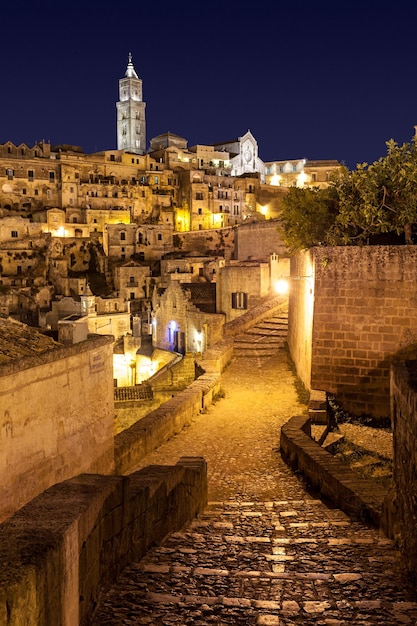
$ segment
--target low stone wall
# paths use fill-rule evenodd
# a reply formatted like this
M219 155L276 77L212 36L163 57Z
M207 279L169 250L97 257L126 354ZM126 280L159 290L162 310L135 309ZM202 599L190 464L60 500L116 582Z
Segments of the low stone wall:
M178 393L172 398L144 417L138 422L116 436L114 442L115 470L118 475L133 471L146 455L178 433L187 425L191 423L192 419L210 404L214 396L220 389L220 374L203 374L203 375L192 383L188 388Z
M417 581L417 539L416 528L417 506L417 459L416 452L417 430L417 346L413 345L407 351L399 352L391 366L391 411L393 435L394 459L393 473L395 489L395 518L392 514L387 518L396 520L396 530L407 567Z
M282 456L286 463L294 470L301 472L309 484L325 497L330 499L337 507L353 517L357 517L380 528L382 511L387 492L381 488L377 487L374 482L360 477L353 473L352 470L324 449L315 441L311 437L310 416L294 416L281 429L280 447Z
M5 626L88 626L100 595L116 578L128 562L142 558L150 547L197 515L207 504L207 466L202 458L183 458L174 466L151 466L129 476L81 475L51 487L21 509L0 526L0 625Z
M223 337L228 338L233 337L239 333L244 332L255 324L270 316L274 313L278 313L287 309L289 299L281 297L277 297L275 298L268 298L266 302L250 310L246 313L231 321L224 324L223 329Z

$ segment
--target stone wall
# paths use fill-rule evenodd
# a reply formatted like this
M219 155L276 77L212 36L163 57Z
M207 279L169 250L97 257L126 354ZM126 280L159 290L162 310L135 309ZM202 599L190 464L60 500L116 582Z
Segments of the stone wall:
M95 472L110 473L114 467L113 445L114 421L112 361L112 339L108 337L99 337L71 346L30 357L16 359L0 366L0 387L2 426L0 433L0 521L4 519L30 500L53 484L83 472Z
M294 280L290 279L289 292L288 341L289 349L297 370L297 374L307 389L311 388L312 345L313 339L314 291L313 262L310 254L306 253L297 255L291 259L291 277L307 277Z
M216 392L220 390L220 375L215 373L208 373L202 375L184 390L180 392L162 405L116 436L114 442L114 449L116 473L121 474L133 471L145 456L179 432L193 420L206 406Z
M180 528L199 513L207 503L207 466L202 458L183 458L174 466L151 466L129 476L81 475L55 485L37 497L0 526L0 623L4 626L86 626L91 623L91 617L101 590L108 588L129 561L141 559L149 548L159 542L168 534Z
M271 254L277 254L281 257L288 257L287 252L278 229L279 225L279 221L274 219L261 222L254 222L247 224L241 224L236 231L235 238L235 244L234 259L241 260L254 259L268 261Z
M395 489L395 514L397 531L400 536L400 545L408 568L417 580L417 539L416 528L417 506L417 458L416 454L417 426L417 346L413 345L408 352L401 352L396 356L391 368L391 411L393 430L394 462L393 472Z
M359 476L332 454L320 446L316 441L311 438L311 422L309 416L294 416L281 428L280 443L280 451L285 462L296 472L301 473L311 487L317 490L323 496L329 499L339 508L349 515L363 520L379 528L386 492L383 488L375 485L375 481L369 480Z
M233 253L234 247L235 233L236 229L233 227L225 227L227 228L194 231L179 233L175 233L173 238L174 250L182 253L193 252L197 252L199 256L210 256L214 254L218 256L223 256L227 259L230 259Z
M368 415L381 419L390 417L390 358L401 348L415 342L417 335L417 311L415 289L417 281L417 248L413 246L371 246L353 247L314 248L298 257L291 271L293 278L300 276L306 264L312 265L314 278L299 284L313 281L312 292L304 292L304 300L312 295L314 299L314 315L308 325L300 322L307 308L301 306L301 298L295 300L290 295L290 345L292 357L306 386L332 393L345 410L356 415ZM308 379L309 342L311 346L311 375ZM293 312L296 305L300 310Z

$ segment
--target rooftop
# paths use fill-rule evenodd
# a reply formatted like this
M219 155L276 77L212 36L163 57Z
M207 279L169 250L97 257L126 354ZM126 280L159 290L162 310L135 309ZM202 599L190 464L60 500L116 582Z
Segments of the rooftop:
M0 319L0 363L5 363L27 356L32 356L60 348L63 346L52 339L33 328L19 322L6 318L8 319Z

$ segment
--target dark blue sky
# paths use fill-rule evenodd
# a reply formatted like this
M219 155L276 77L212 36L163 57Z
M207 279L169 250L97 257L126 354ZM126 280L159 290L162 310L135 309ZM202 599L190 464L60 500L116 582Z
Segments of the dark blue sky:
M26 5L8 4L5 10L0 42L2 65L0 100L0 141L24 142L32 146L36 140L81 145L86 152L116 148L116 102L118 98L118 81L125 73L128 53L132 51L135 68L143 82L143 96L146 103L147 139L169 130L186 138L189 146L231 140L250 130L258 141L260 157L265 161L303 158L316 159L337 159L352 168L363 162L371 162L386 154L385 142L392 138L401 144L411 140L417 120L417 8L401 1L384 8L334 2L297 2L289 8L278 2L244 5L240 2L203 3L184 1L166 9L159 2L144 9L145 3L74 2L70 3L47 2Z

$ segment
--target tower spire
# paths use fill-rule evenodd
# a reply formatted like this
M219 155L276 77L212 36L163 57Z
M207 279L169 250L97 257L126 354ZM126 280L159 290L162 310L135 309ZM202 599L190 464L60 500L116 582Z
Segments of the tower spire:
M146 126L145 109L146 105L143 101L142 96L142 81L138 76L135 70L132 59L132 55L129 51L127 67L123 78L119 80L119 100L116 104L117 110L117 144L119 150L125 150L139 154L145 154L146 150Z
M134 66L132 60L132 54L133 53L129 52L128 57L128 62L125 77L132 78L132 77L138 79L138 76L134 68Z

